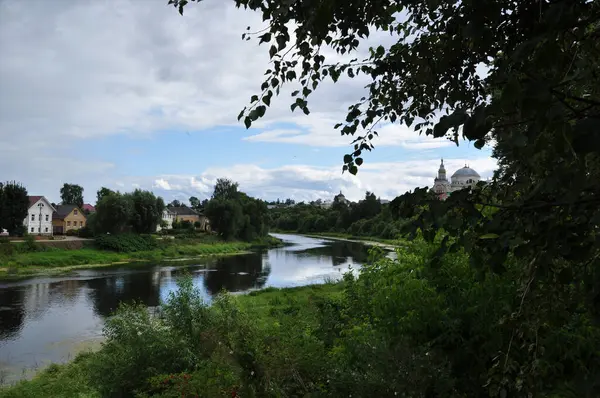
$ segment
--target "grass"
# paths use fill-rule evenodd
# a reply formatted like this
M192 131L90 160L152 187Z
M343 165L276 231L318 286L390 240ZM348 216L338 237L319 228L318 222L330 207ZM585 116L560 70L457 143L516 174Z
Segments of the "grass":
M305 328L313 328L317 326L317 303L321 298L341 297L344 283L327 283L322 285L314 285L291 288L269 288L231 297L238 307L248 314L265 332L280 322L284 325L289 324L291 315L297 327ZM73 361L62 365L54 364L41 371L29 381L21 381L12 386L0 387L0 398L26 397L101 397L100 393L90 387L89 379L93 376L89 370L89 364L94 361L94 353L86 352L78 355ZM292 309L293 315L289 314Z
M272 247L282 242L274 237L269 237L253 242L196 242L189 240L180 241L174 240L161 242L158 249L128 253L120 253L95 249L91 247L74 250L47 248L43 251L16 253L10 256L0 257L0 277L18 277L35 274L58 273L64 273L76 268L87 268L108 266L117 264L143 262L154 262L185 257L198 257L222 255L242 254L256 248Z

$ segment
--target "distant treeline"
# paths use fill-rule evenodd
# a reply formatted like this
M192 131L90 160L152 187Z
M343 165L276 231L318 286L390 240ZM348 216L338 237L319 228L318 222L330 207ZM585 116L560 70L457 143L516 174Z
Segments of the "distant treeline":
M330 207L326 208L318 205L301 203L291 206L274 208L270 211L271 219L271 228L276 230L293 231L301 233L316 233L331 232L349 234L357 236L368 236L386 239L392 239L397 237L401 226L405 221L394 217L389 204L382 204L374 193L367 192L364 199L356 203L343 202L336 199Z

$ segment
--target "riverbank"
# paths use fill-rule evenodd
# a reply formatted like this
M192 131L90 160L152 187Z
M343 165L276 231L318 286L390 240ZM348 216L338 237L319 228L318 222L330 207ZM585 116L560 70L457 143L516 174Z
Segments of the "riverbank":
M312 233L306 234L294 232L279 232L282 233L288 233L295 234L308 237L319 238L323 238L353 242L363 243L363 244L371 246L376 246L392 250L397 247L402 246L402 241L398 239L386 239L374 237L370 237L358 236L350 234L328 232L318 233Z
M319 328L319 309L322 303L340 298L343 293L343 282L280 289L269 288L238 295L229 295L223 304L208 312L214 316L215 328L227 327L218 323L226 311L234 310L229 321L240 326L235 332L256 334L263 336L270 336L273 353L278 352L285 353L284 348L290 344L290 330L296 330L292 335ZM95 387L94 379L99 376L96 372L97 367L109 356L118 361L108 349L97 346L87 352L83 352L72 361L61 365L53 364L42 370L30 380L24 380L11 387L0 387L0 398L22 397L42 397L75 396L97 397L106 396ZM227 346L227 332L221 330L214 336L223 342L210 341L213 344ZM212 387L204 378L199 391L209 392L205 396L222 396L222 394L211 395ZM161 342L161 336L156 335L157 330L146 330L153 340L148 342L157 344ZM280 367L277 362L273 362L269 371L274 372ZM245 329L248 321L252 324L252 331ZM215 365L219 366L218 361L228 358L214 358ZM176 396L194 396L180 394ZM213 380L218 383L223 380Z
M220 241L208 242L192 242L188 241L180 242L176 240L164 241L156 249L131 252L117 252L97 249L92 246L71 250L67 249L49 248L40 251L24 252L18 252L8 256L0 257L0 279L17 278L35 275L52 275L68 273L76 269L96 268L127 264L136 264L152 262L170 261L183 258L190 259L212 256L236 255L246 253L253 249L274 247L282 245L282 241L270 236L253 242L224 242Z

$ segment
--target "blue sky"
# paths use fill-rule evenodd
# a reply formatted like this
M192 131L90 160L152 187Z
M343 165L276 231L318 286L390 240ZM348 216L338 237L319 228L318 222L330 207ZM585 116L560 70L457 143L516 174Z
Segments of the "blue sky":
M209 196L216 178L227 177L239 182L243 191L269 200L291 197L297 200L328 199L341 190L354 201L370 190L389 199L417 186L431 185L442 156L450 172L466 163L488 178L496 167L488 149L480 151L465 142L458 148L450 143L423 137L401 125L381 126L374 151L365 156L365 163L357 177L341 174L342 157L350 148L351 137L341 137L332 125L345 118L345 109L364 94L364 77L324 83L310 98L311 115L289 112L290 94L296 87L286 87L273 102L264 119L247 131L237 120L237 114L258 89L268 65L267 48L239 40L247 25L259 29L263 24L259 15L233 8L233 2L210 0L191 6L182 18L162 0L148 0L141 9L137 0L92 1L32 0L25 2L0 2L0 115L0 180L19 180L33 193L58 201L60 186L66 182L83 185L86 201L94 203L96 190L103 186L126 191L138 188L150 189L167 200ZM352 57L361 57L372 44L390 44L394 38L375 32ZM344 59L331 51L324 53L333 62Z

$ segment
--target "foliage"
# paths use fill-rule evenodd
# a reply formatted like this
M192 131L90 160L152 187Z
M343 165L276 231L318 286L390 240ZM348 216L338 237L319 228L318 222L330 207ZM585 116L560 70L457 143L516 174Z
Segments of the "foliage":
M136 189L134 192L128 195L132 203L133 210L129 221L133 232L140 233L150 233L155 232L158 225L162 218L162 214L165 207L163 200L159 197L157 198L152 192Z
M213 193L211 199L224 200L233 200L237 199L239 192L238 190L239 184L232 181L228 179L223 178L219 178L216 182Z
M116 192L116 193L103 197L96 205L95 233L109 233L113 234L123 232L127 229L134 210L130 198L123 194Z
M466 250L481 279L509 274L513 258L521 264L520 272L510 274L518 288L513 297L520 305L502 321L511 330L491 362L489 390L502 395L534 395L557 382L549 378L550 369L568 359L557 342L543 346L551 360L541 370L538 347L540 334L550 323L555 331L597 323L600 317L600 251L597 228L598 222L600 162L598 132L600 113L600 3L586 0L560 1L520 1L496 0L481 2L397 1L323 2L298 2L238 0L235 4L262 12L269 28L259 33L260 41L271 45L269 52L273 63L261 88L263 94L251 97L251 106L240 114L247 127L264 115L272 97L287 82L299 79L302 86L292 107L309 113L307 98L327 75L337 82L343 72L351 78L363 73L370 81L368 95L350 108L346 120L337 125L342 134L357 135L353 152L345 155L343 169L355 174L363 161L362 152L370 150L378 121L399 122L436 138L446 137L459 144L459 133L479 148L492 142L499 167L491 183L455 193L445 202L434 200L425 188L396 198L391 210L399 219L410 220L404 231L432 242L442 228L448 233L429 264L437 269L446 254ZM389 47L373 46L368 59L327 65L324 46L329 45L342 54L355 50L363 37L378 29L390 32L395 43ZM589 355L575 349L562 380L570 376L573 363L587 362ZM572 387L585 397L584 382L572 380ZM189 1L172 0L181 13ZM294 42L289 32L290 22L296 27ZM535 379L549 381L545 388L534 383Z
M16 235L21 236L24 232L23 220L28 216L29 201L26 188L14 181L12 182L0 183L0 231L5 228L10 235Z
M250 241L265 236L268 231L268 215L266 203L261 200L253 198L238 190L238 184L226 179L218 179L211 199L207 204L205 210L205 215L209 218L211 228L216 231L223 238L227 240L232 239L241 239L245 241Z
M239 235L242 219L244 216L240 204L234 200L211 199L208 204L205 210L206 216L209 218L212 228L218 232L223 239L233 239Z
M97 191L97 203L101 201L104 197L115 193L115 192L105 187L101 187L101 189Z
M96 211L94 215L89 215L93 222L87 224L92 229L95 234L108 233L114 234L128 231L132 231L138 233L154 233L162 218L162 213L165 207L163 200L159 197L157 198L152 192L137 189L133 192L124 194L116 192L103 196L96 206Z
M82 209L84 203L83 196L83 189L80 185L74 184L65 183L61 189L60 188L60 193L62 204L73 204Z
M346 203L334 202L331 207L325 208L316 204L306 204L302 203L291 206L277 207L269 211L270 215L270 225L272 229L287 231L294 231L302 233L339 233L359 237L367 237L387 239L394 239L399 237L402 226L406 221L392 216L389 205L381 203L372 192L366 192L365 199L357 203Z
M208 202L208 198L201 201L197 198L197 197L193 196L189 198L189 203L190 201L191 208L197 211L202 211L206 206Z
M96 247L102 250L106 250L118 252L135 252L151 250L157 247L156 239L150 235L126 234L116 234L118 235L105 234L105 235L97 235L94 241Z
M174 200L168 204L167 207L178 207L182 206L182 203L178 200Z

